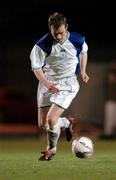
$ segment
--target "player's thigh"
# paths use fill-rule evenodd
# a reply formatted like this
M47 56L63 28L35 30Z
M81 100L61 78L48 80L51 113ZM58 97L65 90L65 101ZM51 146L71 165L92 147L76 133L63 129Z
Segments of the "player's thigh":
M38 108L38 126L44 128L46 127L46 120L47 114L49 110L50 107L41 107L43 108Z
M53 103L49 110L47 114L47 120L50 126L51 126L55 125L58 121L59 117L61 116L64 111L64 109L56 104Z

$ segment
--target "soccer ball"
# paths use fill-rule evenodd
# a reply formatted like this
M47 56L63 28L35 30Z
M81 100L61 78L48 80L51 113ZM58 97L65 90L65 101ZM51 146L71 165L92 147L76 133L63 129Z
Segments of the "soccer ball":
M87 137L81 136L83 137L77 137L77 138L73 140L72 145L72 152L76 157L81 158L86 158L90 157L93 153L93 143L91 139Z

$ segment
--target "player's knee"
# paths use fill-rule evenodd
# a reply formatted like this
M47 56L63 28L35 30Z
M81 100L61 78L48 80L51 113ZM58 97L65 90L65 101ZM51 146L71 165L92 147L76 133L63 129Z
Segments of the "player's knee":
M38 127L42 129L48 129L46 128L47 124L46 126L46 121L41 120L43 119L38 119Z
M47 116L47 120L49 127L49 128L53 128L55 123L55 117L53 117L53 116L48 114Z

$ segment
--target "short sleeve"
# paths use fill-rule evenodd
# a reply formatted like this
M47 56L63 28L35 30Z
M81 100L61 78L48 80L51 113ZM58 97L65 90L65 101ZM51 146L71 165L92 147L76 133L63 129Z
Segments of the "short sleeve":
M86 42L84 42L82 46L82 50L81 53L86 53L88 50L88 46Z
M45 62L46 53L37 45L34 45L34 46L30 54L31 66L32 70L36 69L41 68L44 66Z

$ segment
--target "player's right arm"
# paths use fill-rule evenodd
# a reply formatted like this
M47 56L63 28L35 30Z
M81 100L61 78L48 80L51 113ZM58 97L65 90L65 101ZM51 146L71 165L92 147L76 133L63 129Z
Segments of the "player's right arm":
M35 45L32 50L30 54L31 66L34 73L37 79L43 83L47 88L50 92L54 93L58 92L58 88L56 88L54 84L47 80L47 79L42 69L43 65L44 67L46 55L45 53L39 46Z
M38 70L34 70L34 73L37 79L43 83L47 88L49 92L54 93L56 93L60 90L55 86L56 85L47 80L42 70L43 69L36 69Z

